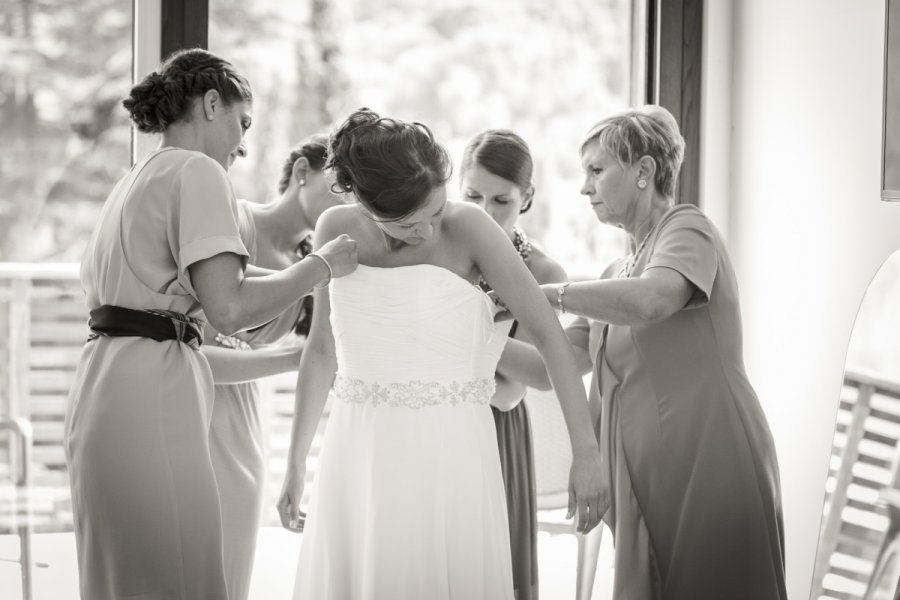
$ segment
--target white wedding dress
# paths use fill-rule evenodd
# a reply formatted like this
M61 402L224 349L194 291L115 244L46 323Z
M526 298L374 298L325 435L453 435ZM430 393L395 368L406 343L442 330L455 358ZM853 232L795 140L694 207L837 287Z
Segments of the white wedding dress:
M494 370L505 343L509 323L494 325L492 304L481 290L445 268L423 264L394 268L360 267L353 273L330 283L332 325L338 364L333 406L326 426L317 477L302 542L294 594L294 600L513 600L513 591L507 513L495 429L489 403L494 387Z

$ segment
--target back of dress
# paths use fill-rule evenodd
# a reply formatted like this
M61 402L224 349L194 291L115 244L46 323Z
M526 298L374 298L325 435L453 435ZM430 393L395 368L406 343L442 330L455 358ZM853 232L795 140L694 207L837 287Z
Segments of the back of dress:
M487 381L493 382L496 364L505 342L505 325L495 334L492 305L483 292L451 271L430 263L393 268L379 268L362 265L351 275L335 280L331 285L331 321L336 345L339 376L369 383L392 384L417 382L447 385Z
M221 252L232 252L242 257L248 254L239 236L237 209L230 183L224 170L210 158L200 152L168 147L153 152L140 162L118 183L104 205L81 264L81 278L89 311L105 303L140 310L152 308L170 310L196 317L201 310L187 270L190 265Z
M331 320L338 365L333 397L303 539L294 596L295 600L359 599L512 600L513 593L507 511L490 400L494 387L494 370L505 343L510 321L495 327L491 302L481 290L444 267L423 264L393 268L360 267L353 273L330 283Z

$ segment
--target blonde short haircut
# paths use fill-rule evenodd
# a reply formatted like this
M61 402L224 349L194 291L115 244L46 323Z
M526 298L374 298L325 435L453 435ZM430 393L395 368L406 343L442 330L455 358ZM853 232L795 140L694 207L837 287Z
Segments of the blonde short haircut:
M675 119L669 111L659 105L646 105L616 113L603 119L590 128L581 145L580 150L583 154L586 145L596 141L623 166L631 165L644 156L650 156L656 163L654 182L658 191L668 197L674 196L677 179L683 159L685 143Z

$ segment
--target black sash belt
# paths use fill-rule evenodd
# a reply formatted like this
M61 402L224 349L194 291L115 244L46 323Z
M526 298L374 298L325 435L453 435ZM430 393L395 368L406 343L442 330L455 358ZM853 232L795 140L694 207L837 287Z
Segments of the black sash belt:
M158 341L173 340L185 343L198 350L203 340L203 321L177 312L151 309L143 310L136 310L110 305L104 305L90 312L89 326L92 332L88 339L93 340L100 336L121 337L145 337Z

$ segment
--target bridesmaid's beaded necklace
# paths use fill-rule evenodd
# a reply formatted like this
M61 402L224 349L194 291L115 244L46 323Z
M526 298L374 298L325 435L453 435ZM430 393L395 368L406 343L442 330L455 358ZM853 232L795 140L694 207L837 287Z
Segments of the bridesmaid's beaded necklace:
M516 226L513 226L513 245L523 261L527 261L533 251L533 246L523 231ZM491 290L490 286L481 275L477 284L483 291L487 292Z
M655 229L656 225L652 225L635 251L627 256L616 277L617 278L626 278L630 277L637 261L637 257L639 256L650 236Z

